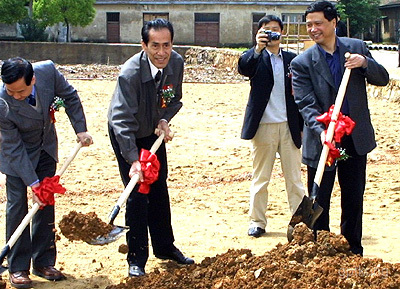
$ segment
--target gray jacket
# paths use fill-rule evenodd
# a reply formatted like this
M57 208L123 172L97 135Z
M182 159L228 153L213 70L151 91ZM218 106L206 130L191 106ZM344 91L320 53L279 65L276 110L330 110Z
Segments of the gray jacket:
M337 92L334 81L329 69L328 64L316 45L314 45L293 60L291 64L293 75L293 85L295 100L303 117L305 124L303 131L303 163L312 167L317 167L322 147L320 136L321 132L326 129L324 124L317 121L316 117L328 111L330 107L334 102L336 98ZM349 81L346 92L346 97L348 102L350 113L350 117L354 120L356 124L351 136L353 140L357 154L362 155L366 154L376 147L374 132L369 112L366 88L366 82L374 85L385 86L389 80L389 76L385 68L374 60L362 40L343 37L338 38L339 44L339 50L342 73L344 73L344 64L345 60L344 55L347 52L360 54L365 56L369 64L366 69L361 68L353 69Z
M175 114L179 111L182 106L182 88L184 61L180 55L173 50L168 65L163 69L162 86L168 85L172 85L175 97L171 101L166 108L161 108L161 99L158 97L154 80L152 76L146 53L142 51L133 56L125 62L121 70L108 112L108 121L109 127L113 130L120 148L122 155L125 159L130 164L139 159L136 143L136 139L150 136L154 131L161 119L171 120Z
M35 88L36 90L36 99L40 104L43 113L38 112L25 101L19 101L8 95L3 84L0 88L0 121L1 141L0 164L0 171L8 175L20 177L27 186L33 183L38 178L35 172L39 159L41 150L45 151L58 162L58 145L55 127L51 120L49 112L50 106L54 100L55 96L62 98L66 106L65 109L76 133L87 131L86 122L82 106L76 90L67 82L51 61L41 61L33 64L34 74L36 78Z

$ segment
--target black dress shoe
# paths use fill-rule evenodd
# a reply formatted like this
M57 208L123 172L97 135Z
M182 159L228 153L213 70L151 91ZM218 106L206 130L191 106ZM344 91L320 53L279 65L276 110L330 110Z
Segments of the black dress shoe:
M66 279L66 277L58 270L52 266L45 266L47 267L43 267L35 268L33 270L33 274L51 281L58 281Z
M167 253L159 254L155 254L155 257L165 260L171 260L175 261L179 264L186 264L184 265L194 264L194 260L188 257L185 257L180 250L175 247L173 250Z
M145 274L144 268L142 268L136 265L129 265L129 271L128 273L129 277L137 277L144 276Z
M9 273L9 279L12 287L17 288L33 288L32 281L29 277L29 271L16 271L18 272Z
M265 229L263 229L259 227L251 227L248 231L248 235L251 236L258 238L259 237L262 235L266 232Z

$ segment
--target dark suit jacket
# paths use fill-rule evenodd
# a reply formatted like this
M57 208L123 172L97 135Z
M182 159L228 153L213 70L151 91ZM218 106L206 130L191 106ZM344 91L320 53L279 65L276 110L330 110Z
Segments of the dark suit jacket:
M38 179L35 170L39 160L41 150L45 151L53 158L57 161L57 138L54 123L52 123L49 113L49 109L56 95L65 100L65 109L76 133L87 131L86 122L82 106L76 90L67 82L51 61L41 61L33 64L34 73L36 77L36 98L42 109L42 113L40 113L30 106L27 101L19 101L8 95L4 87L0 86L0 122L1 136L0 171L8 175L20 177L24 182L28 186Z
M296 102L304 119L305 125L303 139L303 162L313 167L317 167L322 147L320 136L321 132L326 129L324 125L316 120L316 117L328 111L331 105L335 102L337 91L334 81L329 69L328 64L316 45L314 45L293 60L291 64L293 75L293 86ZM366 82L374 85L385 86L389 80L389 76L384 67L376 62L372 57L362 40L341 37L336 39L339 43L340 63L344 74L344 54L347 52L360 54L365 56L368 62L368 67L365 69L362 68L352 69L346 92L346 97L349 105L350 117L357 123L351 135L358 155L364 155L371 151L376 145L374 134L374 130L371 122L367 99Z
M342 21L338 21L337 23L336 30L336 35L339 37L347 37L347 28L346 24Z
M183 72L184 62L181 56L177 52L172 51L171 57L167 66L164 68L162 81L163 85L172 85L175 97L171 101L166 108L161 108L160 99L157 95L155 83L152 76L146 53L143 51L138 53L126 61L121 70L118 80L110 105L108 113L108 123L110 127L114 132L123 157L130 164L139 159L136 143L136 138L140 138L147 137L154 133L160 119L165 119L169 122L175 114L179 111L181 107Z
M260 121L267 106L274 83L272 67L269 53L264 49L258 58L254 58L254 47L243 53L239 60L238 67L239 73L250 78L251 89L245 113L241 136L242 139L252 139L255 135L259 126ZM289 64L296 55L294 53L282 51L282 55L284 64L285 84L285 97L288 123L293 141L298 149L301 145L301 132L303 125L303 120L299 112L292 93L291 80L289 68Z

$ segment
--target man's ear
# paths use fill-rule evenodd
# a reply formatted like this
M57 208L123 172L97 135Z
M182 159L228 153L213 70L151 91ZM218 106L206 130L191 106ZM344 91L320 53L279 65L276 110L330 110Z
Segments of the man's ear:
M34 85L36 82L36 78L34 74L31 81L31 85Z
M331 20L335 22L335 27L336 29L338 20L335 18Z
M146 50L147 49L147 45L145 44L143 40L141 40L141 45L143 50Z

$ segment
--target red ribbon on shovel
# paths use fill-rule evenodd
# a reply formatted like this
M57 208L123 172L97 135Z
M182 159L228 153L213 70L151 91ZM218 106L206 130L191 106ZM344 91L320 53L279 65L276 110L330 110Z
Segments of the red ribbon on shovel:
M344 115L339 111L338 118L336 121L331 119L334 108L334 105L332 105L329 110L329 111L315 118L318 120L318 121L324 123L327 128L330 122L335 122L334 136L333 137L336 143L340 143L343 136L346 135L350 135L355 126L355 122L349 117ZM329 146L329 152L326 164L327 163L330 166L336 158L340 157L340 153L338 149L334 147L332 143L328 142L324 142Z
M157 158L156 154L151 153L149 150L143 149L142 149L140 154L140 158L141 168L144 180L140 184L139 189L138 191L143 194L148 194L150 190L150 184L154 183L158 178L160 166L160 164Z
M35 188L33 188L34 194L38 197L40 201L46 205L54 205L55 203L54 193L61 194L65 194L66 190L60 183L59 185L60 175L56 175L52 177L45 177L42 182L40 182L39 186ZM40 207L41 210L44 207Z

